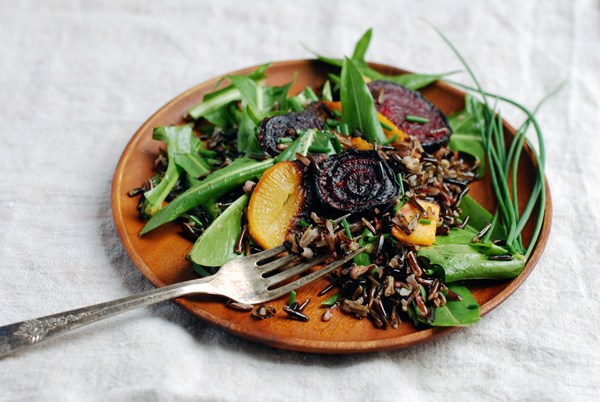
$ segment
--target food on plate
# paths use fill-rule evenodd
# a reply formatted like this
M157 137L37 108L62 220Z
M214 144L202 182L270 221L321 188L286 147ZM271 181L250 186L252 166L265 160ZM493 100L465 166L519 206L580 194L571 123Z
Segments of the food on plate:
M401 188L391 168L377 151L371 150L359 151L351 148L339 154L329 156L319 167L316 177L316 191L320 201L324 204L340 211L353 213L365 211L394 201L400 193Z
M417 91L411 90L401 85L383 80L376 80L367 85L373 97L377 111L391 122L400 130L406 134L417 138L425 151L432 152L449 142L452 131L447 118L437 107L427 100Z
M520 234L539 197L542 216L544 203L543 170L539 171L535 197L519 217L515 186L511 195L507 173L515 168L524 140L522 135L514 144L505 146L501 118L487 104L486 94L479 90L480 100L467 94L465 110L447 117L417 90L444 76L409 74L386 77L363 61L370 36L370 30L358 43L352 59L318 58L332 65L328 80L290 94L295 78L281 87L267 86L268 64L245 76L229 76L230 85L206 96L204 102L189 111L190 123L184 126L155 128L155 137L167 143L167 151L162 151L157 159L157 174L131 195L143 193L140 208L148 203L148 196L161 201L141 210L150 219L139 235L179 218L187 235L196 243L187 258L194 263L194 270L204 277L213 273L228 260L283 244L300 258L310 259L323 253L336 260L362 247L366 250L329 276L329 283L320 293L324 321L329 321L337 310L361 319L368 318L376 327L395 328L408 319L419 325L442 326L467 326L479 320L479 305L461 280L472 279L504 279L516 277L522 270L533 245L525 246ZM468 195L470 182L491 173L500 207L494 217ZM292 303L283 310L291 317L307 321L299 305ZM535 242L541 223L540 218L531 243ZM270 318L277 313L264 313L259 318ZM538 165L543 169L543 153Z
M322 132L325 128L325 122L328 117L321 106L320 102L312 102L307 109L301 112L290 112L283 115L277 115L272 117L268 117L261 121L258 127L257 137L263 151L269 156L274 157L281 153L279 139L284 138L296 139L298 131L305 131L309 129L316 129Z
M249 234L256 243L264 249L268 249L283 244L290 229L295 225L301 214L307 199L307 190L303 184L304 172L303 166L300 162L284 161L275 165L264 173L252 193L247 213Z

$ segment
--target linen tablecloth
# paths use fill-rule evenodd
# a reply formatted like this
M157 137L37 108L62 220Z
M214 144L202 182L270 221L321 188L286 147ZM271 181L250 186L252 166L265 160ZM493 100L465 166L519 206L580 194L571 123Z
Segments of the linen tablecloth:
M296 353L249 342L211 327L169 302L142 309L75 331L58 339L0 360L0 401L269 401L528 400L532 401L597 400L600 387L598 297L600 200L598 158L600 154L600 4L596 1L385 1L381 2L335 1L276 2L260 1L66 1L0 0L0 326L152 289L127 256L115 230L110 201L112 175L125 145L143 122L170 99L201 82L224 73L270 61L313 57L300 44L334 57L351 54L355 42L370 27L375 28L367 59L418 72L444 72L463 68L453 53L423 20L431 21L456 44L487 90L516 100L530 107L566 79L566 86L537 113L546 139L547 169L554 208L552 233L543 257L524 284L506 301L475 325L426 344L390 352L336 356ZM516 127L524 120L521 112L503 105L503 116ZM455 80L470 82L463 72Z

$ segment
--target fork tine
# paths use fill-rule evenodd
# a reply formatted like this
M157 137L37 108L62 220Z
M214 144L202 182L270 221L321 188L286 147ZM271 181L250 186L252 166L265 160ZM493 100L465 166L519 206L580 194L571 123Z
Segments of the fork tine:
M357 255L366 250L366 247L362 247L345 257L344 259L338 260L306 276L288 284L276 289L264 292L265 301L273 300L287 294L292 290L299 288L320 278L349 261Z
M300 257L300 256L296 254L291 253L284 257L277 259L276 260L266 264L258 267L261 273L264 274L271 272L279 268L281 268L290 263L296 259Z
M286 251L288 249L283 245L275 247L243 258L248 262L252 262L256 263L276 256Z
M325 261L329 256L325 255L326 256L321 256L305 263L295 266L282 272L267 278L267 286L271 286L281 282L305 271Z

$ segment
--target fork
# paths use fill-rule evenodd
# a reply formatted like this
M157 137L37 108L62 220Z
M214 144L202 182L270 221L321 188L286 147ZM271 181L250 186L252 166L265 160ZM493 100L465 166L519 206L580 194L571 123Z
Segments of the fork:
M298 255L290 253L285 256L268 261L288 250L282 245L256 254L229 261L220 268L216 274L204 278L183 282L103 303L12 324L0 327L0 357L10 354L20 349L34 345L74 329L133 309L184 296L203 293L224 296L235 301L247 304L257 304L271 301L320 278L349 261L366 248L361 248L334 262L297 280L275 288L279 284L324 262L329 256L324 255L270 276L265 276L295 261Z

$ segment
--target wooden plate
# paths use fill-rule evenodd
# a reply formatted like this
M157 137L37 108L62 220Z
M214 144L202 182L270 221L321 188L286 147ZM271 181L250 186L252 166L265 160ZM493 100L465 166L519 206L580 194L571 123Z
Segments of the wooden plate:
M321 320L324 311L318 304L334 293L318 298L317 293L329 283L323 279L298 290L298 298L310 297L312 301L304 312L312 319L307 324L289 319L286 314L280 313L273 318L259 321L246 312L240 312L225 308L223 298L205 295L175 300L186 310L210 324L241 337L275 347L307 352L336 353L372 352L402 348L428 341L453 332L459 328L434 328L418 330L409 322L403 322L399 328L386 330L375 328L369 320L358 320L338 311L328 323ZM112 208L117 230L127 252L140 271L157 287L197 278L189 262L185 258L193 244L182 236L182 231L178 223L167 224L139 238L138 235L145 223L136 209L139 197L129 198L126 191L141 186L153 173L154 161L162 144L151 139L153 127L184 124L183 115L202 100L205 94L213 91L216 84L222 77L217 77L191 89L172 100L141 126L124 150L114 175L112 190ZM550 232L552 208L549 190L546 185L548 194L542 233L524 270L518 277L507 281L472 281L468 286L481 307L481 315L485 315L501 303L516 290L530 273L541 256ZM292 80L294 72L298 71L298 77L290 93L298 93L307 85L313 87L322 85L332 70L330 66L313 59L274 63L268 70L267 85L282 85ZM448 115L464 109L464 93L439 82L422 89L423 95ZM522 155L523 168L519 171L519 193L524 206L534 185L535 169L529 150ZM493 211L495 204L489 174L483 179L471 185L470 194L489 211ZM372 63L372 67L384 74L393 75L406 72L393 67ZM532 223L523 230L526 245L529 241L534 227ZM514 136L515 130L505 123L504 127L507 140ZM271 303L279 310L288 300L282 298ZM254 67L238 71L231 74L248 74Z

